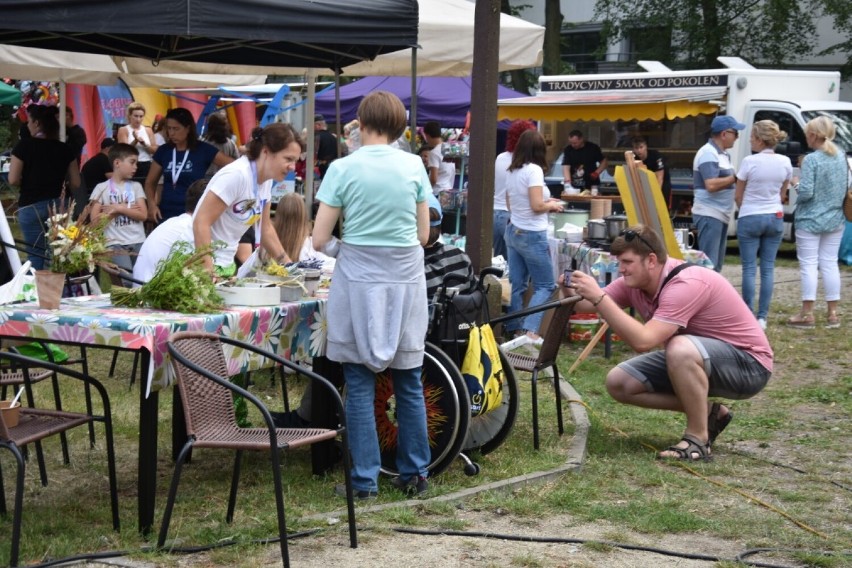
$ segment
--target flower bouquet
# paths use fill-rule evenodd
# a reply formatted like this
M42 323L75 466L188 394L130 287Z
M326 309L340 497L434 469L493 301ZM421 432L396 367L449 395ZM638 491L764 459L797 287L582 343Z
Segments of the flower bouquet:
M50 215L46 222L47 226L46 237L51 255L51 270L58 273L75 274L94 271L96 265L107 261L112 253L108 250L104 230L109 221L108 217L104 216L98 222L86 224L83 214L77 221L72 221L70 212L75 208L73 200L68 207L58 211L52 207L50 211Z
M47 222L46 239L50 254L50 270L36 271L36 288L40 307L47 309L58 309L65 284L66 275L90 274L97 264L108 263L111 253L107 248L104 230L109 221L106 217L96 223L85 224L85 215L74 222L70 213L74 207L73 201L68 205L60 208L50 207Z
M158 264L157 269L151 280L140 287L131 289L115 286L111 290L111 301L114 306L137 307L147 307L184 313L203 313L223 307L222 298L217 294L212 277L204 266L204 259L219 247L215 244L198 250L191 243L179 241L172 248L168 256Z

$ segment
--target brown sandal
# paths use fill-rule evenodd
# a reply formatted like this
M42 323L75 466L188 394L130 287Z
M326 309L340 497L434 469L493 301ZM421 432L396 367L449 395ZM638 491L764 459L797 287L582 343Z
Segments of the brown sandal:
M815 319L813 313L800 313L791 317L787 321L788 326L801 329L813 329L815 326Z
M665 456L661 453L657 455L657 459L666 460L675 460L695 462L700 461L711 461L712 457L710 445L702 442L697 438L689 434L684 434L681 440L687 442L688 445L684 448L680 448L675 445L668 447L664 452L671 452L677 454L674 456Z
M728 413L724 416L719 415L723 406L717 402L713 402L708 417L708 446L712 446L719 434L722 433L731 421L733 417L733 413L728 408Z

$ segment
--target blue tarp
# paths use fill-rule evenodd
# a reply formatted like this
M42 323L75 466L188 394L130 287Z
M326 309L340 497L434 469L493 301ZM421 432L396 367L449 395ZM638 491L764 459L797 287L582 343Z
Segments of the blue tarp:
M431 120L436 120L445 128L464 127L471 100L471 77L422 77L417 79L417 121L420 126ZM340 87L341 120L344 124L356 118L357 108L364 96L374 91L382 90L394 93L401 99L406 108L410 110L411 102L411 77L374 76L362 78L352 83ZM335 109L335 92L331 90L316 97L315 108L317 113L323 114L328 122L334 122L336 114ZM498 85L497 99L514 98L528 96L505 87Z

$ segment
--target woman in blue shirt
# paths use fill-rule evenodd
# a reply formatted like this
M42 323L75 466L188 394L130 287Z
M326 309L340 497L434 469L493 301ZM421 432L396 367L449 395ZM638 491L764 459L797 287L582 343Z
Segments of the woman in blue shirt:
M168 111L166 115L166 129L168 140L166 144L159 146L153 156L153 160L145 182L145 191L149 205L148 220L157 223L166 219L178 216L184 213L187 188L195 181L204 177L211 164L221 167L235 161L231 157L218 150L215 146L199 140L193 115L186 109L176 108ZM162 186L158 185L162 175Z
M392 483L403 491L420 494L427 490L427 467L431 459L426 423L425 404L420 380L427 327L427 306L422 245L428 241L429 223L427 196L432 187L420 158L389 146L405 131L406 110L397 96L380 90L365 97L359 106L362 146L355 152L331 163L316 198L320 203L313 233L313 246L324 251L339 218L344 218L342 237L328 302L328 358L342 363L347 387L346 408L352 464L352 484L359 500L376 497L381 459L374 410L376 373L388 372L392 378L397 408L398 433L397 464L399 475ZM338 495L346 496L343 485L334 488Z
M808 122L805 129L807 144L815 151L806 156L802 164L802 173L797 196L795 217L797 252L800 268L802 303L801 312L788 320L788 325L799 328L812 328L816 325L813 311L816 298L818 271L822 274L827 306L826 329L840 328L837 312L841 286L838 263L838 253L845 225L842 205L848 182L849 167L845 153L833 143L836 132L835 124L826 117L818 117Z

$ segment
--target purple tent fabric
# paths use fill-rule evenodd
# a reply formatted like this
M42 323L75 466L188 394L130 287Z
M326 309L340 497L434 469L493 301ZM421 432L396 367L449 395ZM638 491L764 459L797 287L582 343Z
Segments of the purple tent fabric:
M443 128L463 127L470 107L471 95L471 77L419 77L417 81L417 121L420 126L431 120L437 120ZM374 91L381 90L392 92L400 98L407 109L411 107L411 77L374 76L362 78L352 83L340 87L341 120L344 124L356 118L357 108L364 96ZM328 122L335 122L335 91L331 89L316 97L315 109L317 113L323 114ZM514 98L528 96L505 87L498 85L497 99Z

